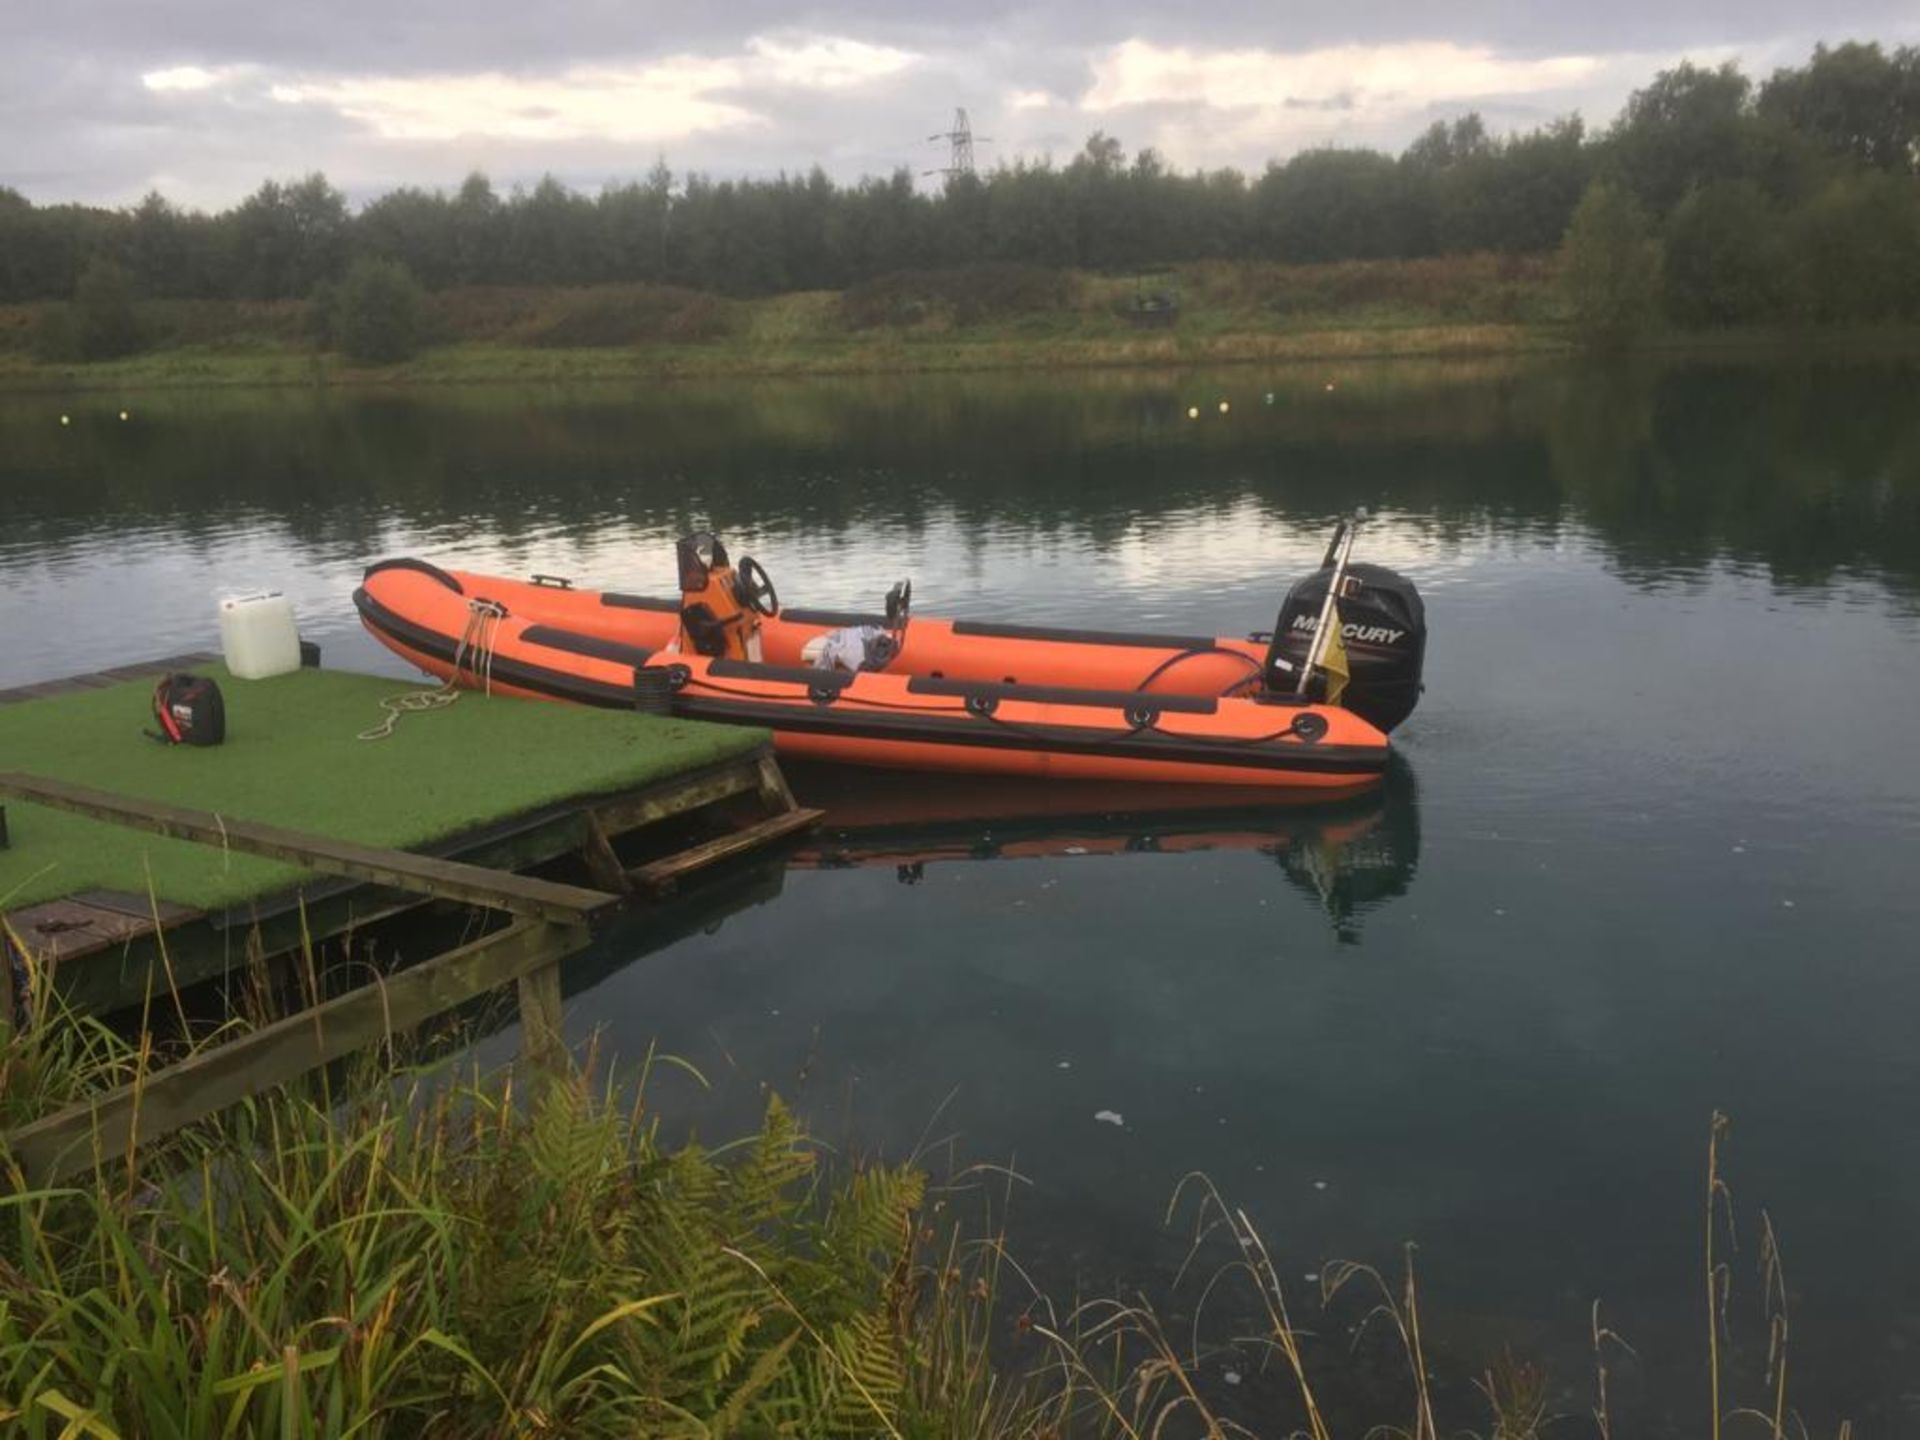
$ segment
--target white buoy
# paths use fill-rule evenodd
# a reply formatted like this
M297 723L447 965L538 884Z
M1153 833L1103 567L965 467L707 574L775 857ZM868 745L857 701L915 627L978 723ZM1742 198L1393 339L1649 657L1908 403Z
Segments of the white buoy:
M1229 402L1223 399L1219 402L1218 409L1220 414L1225 415L1229 413L1230 407Z
M125 422L129 419L129 412L125 410L120 410L118 417L120 421Z
M63 414L60 417L60 423L63 427L70 426L70 416Z
M1187 411L1187 415L1190 420L1196 420L1200 414L1198 406L1190 406Z

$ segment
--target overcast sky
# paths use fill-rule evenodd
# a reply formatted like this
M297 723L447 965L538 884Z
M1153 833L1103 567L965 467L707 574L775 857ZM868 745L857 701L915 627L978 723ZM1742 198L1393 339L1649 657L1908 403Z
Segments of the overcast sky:
M1524 128L1573 109L1603 124L1633 87L1677 59L1737 59L1755 76L1804 59L1816 39L1920 40L1920 11L1911 0L1707 0L1613 0L1578 5L1479 0L1439 8L1423 0L1213 1L1082 0L1048 6L844 0L801 6L758 0L686 0L674 5L566 0L0 0L0 181L36 199L128 204L153 187L195 207L222 208L268 179L321 169L359 201L404 182L449 188L477 168L504 187L549 171L582 188L643 173L660 154L677 170L760 175L821 165L838 178L945 164L943 145L927 140L962 105L971 113L981 165L1022 156L1068 158L1097 127L1134 149L1153 144L1178 166L1259 165L1322 143L1399 146L1433 120L1477 108L1496 130Z

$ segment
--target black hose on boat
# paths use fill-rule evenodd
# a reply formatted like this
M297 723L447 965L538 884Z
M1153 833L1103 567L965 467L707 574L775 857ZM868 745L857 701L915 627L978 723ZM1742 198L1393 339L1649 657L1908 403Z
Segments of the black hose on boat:
M1229 685L1220 693L1223 698L1233 696L1235 692L1255 681L1265 680L1264 667L1250 656L1215 645L1201 647L1192 647L1178 652L1162 661L1134 688L1144 693L1153 682L1187 660L1213 655L1222 655L1241 660L1249 669L1250 675Z

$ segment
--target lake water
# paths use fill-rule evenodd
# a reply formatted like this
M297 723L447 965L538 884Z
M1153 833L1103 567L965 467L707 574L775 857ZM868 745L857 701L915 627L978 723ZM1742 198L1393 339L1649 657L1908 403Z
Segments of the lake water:
M1457 365L357 395L186 393L0 399L0 686L208 645L215 596L261 585L287 590L330 663L402 673L357 627L347 598L365 561L392 553L665 593L677 531L709 523L766 564L790 604L869 607L906 575L924 612L1214 634L1263 628L1347 507L1375 512L1358 553L1413 576L1430 610L1428 695L1396 739L1405 761L1380 798L1324 813L1016 818L1023 794L802 777L839 814L794 862L741 875L705 931L599 958L569 1009L629 1057L654 1042L701 1067L711 1087L659 1080L674 1122L735 1134L775 1088L842 1149L1014 1165L1013 1248L1059 1291L1161 1290L1183 1246L1162 1220L1179 1178L1203 1170L1261 1226L1306 1324L1319 1319L1308 1276L1336 1256L1398 1266L1402 1241L1418 1243L1423 1313L1452 1424L1485 1424L1466 1383L1506 1344L1550 1367L1556 1410L1587 1411L1591 1301L1639 1353L1613 1357L1616 1406L1638 1434L1704 1434L1702 1201L1708 1116L1723 1109L1740 1247L1731 1259L1734 1364L1761 1356L1759 1207L1780 1231L1792 1304L1793 1394L1823 1435L1851 1415L1862 1437L1920 1434L1920 577L1920 369L1815 361L1643 367ZM1253 1365L1247 1352L1208 1360L1209 1384ZM1267 1393L1250 1379L1235 1402L1258 1419ZM1108 813L1129 804L1103 795L1063 806ZM1163 1303L1190 1314L1192 1285Z

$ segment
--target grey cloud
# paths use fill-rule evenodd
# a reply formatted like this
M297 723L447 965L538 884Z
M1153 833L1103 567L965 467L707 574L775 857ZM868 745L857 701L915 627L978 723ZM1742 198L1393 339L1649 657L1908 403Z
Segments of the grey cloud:
M94 0L41 16L37 30L71 52L130 60L144 70L172 64L257 63L335 73L536 70L609 58L678 52L722 53L735 49L746 35L782 30L845 34L892 43L915 35L936 39L952 36L939 8L928 6L923 17L889 0L844 0L831 6L793 6L757 0L728 4L622 4L607 0L410 0L336 0L327 4L232 0ZM975 13L989 28L999 20L990 10Z
M403 68L412 71L539 67L609 55L726 51L745 35L785 29L855 35L879 42L965 50L999 38L1037 44L1094 47L1136 35L1164 44L1265 46L1285 49L1444 37L1532 54L1566 50L1668 49L1744 42L1808 32L1810 17L1821 32L1882 34L1914 24L1907 0L1863 0L1811 18L1802 0L1712 0L1683 6L1640 0L1612 6L1515 6L1508 0L1465 0L1437 13L1430 4L1385 0L1340 5L1262 0L1215 0L1203 6L1170 6L1155 0L1040 5L976 4L962 12L923 0L838 0L830 4L796 5L764 0L702 5L566 0L531 5L519 0L337 0L328 4L232 0L93 0L36 15L36 29L76 53L137 57L142 64L255 62L348 71Z
M1022 155L1067 158L1096 127L1135 147L1176 141L1181 163L1256 167L1290 141L1194 105L1136 104L1088 115L1071 104L1089 90L1094 58L1129 37L1199 50L1255 47L1284 50L1445 38L1525 57L1587 52L1676 55L1691 47L1737 45L1755 70L1803 56L1815 37L1804 5L1783 0L1709 0L1701 6L1630 0L1608 7L1513 6L1509 0L1466 0L1437 17L1430 6L1392 0L1336 6L1225 0L1187 8L1150 0L1034 6L990 3L965 10L913 0L841 0L802 6L758 0L729 4L624 4L609 0L337 0L325 5L272 0L94 0L22 13L19 0L0 0L17 8L0 55L0 180L38 199L129 203L153 183L198 205L227 205L266 179L321 167L359 199L402 182L449 186L477 167L504 185L551 171L583 187L644 172L661 149L677 170L762 174L822 165L840 179L942 163L925 137L965 104L982 134L981 163ZM702 132L655 147L588 138L542 143L479 136L439 142L392 140L322 104L281 104L266 97L267 83L397 75L556 75L573 66L633 63L670 55L738 56L753 35L833 35L923 56L911 72L836 91L760 84L711 95L760 117L750 129ZM1292 108L1320 139L1398 145L1432 115L1458 113L1443 102L1380 124L1338 96L1297 95ZM1574 107L1602 120L1623 96L1616 78L1588 91L1472 98L1496 129L1533 124ZM1920 39L1910 0L1845 0L1811 21L1828 38ZM141 74L183 65L258 67L254 83L155 95L141 85ZM1044 92L1067 104L1015 110L1007 102L1015 92Z

